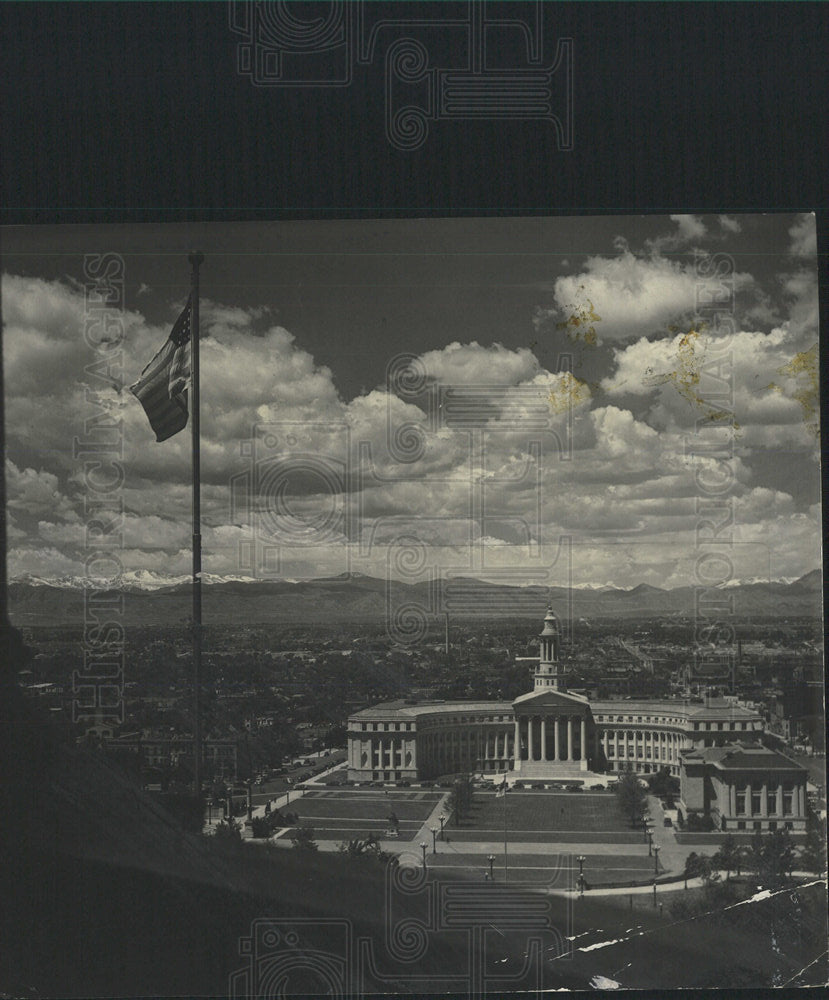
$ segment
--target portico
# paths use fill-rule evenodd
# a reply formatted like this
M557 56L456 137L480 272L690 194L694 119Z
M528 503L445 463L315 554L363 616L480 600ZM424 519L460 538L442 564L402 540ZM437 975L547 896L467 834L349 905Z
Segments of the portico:
M579 696L555 691L545 691L521 696L514 703L515 746L519 748L514 764L515 772L540 777L564 776L589 769L589 744L587 732L589 708L587 701Z

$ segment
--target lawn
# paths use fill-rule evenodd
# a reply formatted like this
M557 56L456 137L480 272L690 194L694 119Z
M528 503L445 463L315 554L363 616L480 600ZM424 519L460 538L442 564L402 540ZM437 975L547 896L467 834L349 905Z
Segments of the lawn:
M459 837L467 831L475 831L475 835L466 839L485 839L490 835L503 835L505 807L507 829L518 839L536 840L538 834L544 834L543 839L558 839L556 834L568 832L614 834L600 839L637 844L642 838L642 834L631 829L629 821L620 811L615 796L607 793L569 793L508 791L505 797L497 798L490 792L475 792L471 813L457 830L453 829L453 834Z
M411 840L415 835L441 798L440 793L416 791L394 792L387 795L379 791L369 794L349 790L333 791L313 789L291 801L286 810L296 813L301 823L313 826L317 840L341 840L364 836L370 832L382 837L388 827L388 817L393 810L400 822L398 838L402 841Z

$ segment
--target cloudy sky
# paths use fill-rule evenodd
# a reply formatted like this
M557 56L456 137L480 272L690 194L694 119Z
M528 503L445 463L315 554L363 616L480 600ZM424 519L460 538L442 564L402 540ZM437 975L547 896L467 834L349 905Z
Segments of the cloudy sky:
M820 566L820 496L817 383L818 300L813 216L665 216L632 217L418 220L5 228L2 283L10 578L63 579L105 575L100 551L115 551L125 580L154 584L184 578L190 571L190 433L157 444L130 385L164 341L188 294L190 247L201 248L203 570L213 577L308 578L350 571L411 580L458 573L513 583L667 587L799 576ZM102 348L83 258L94 253L118 253L123 261L123 295ZM91 472L74 439L120 449L119 468L110 449ZM103 527L95 501L103 496L118 514Z

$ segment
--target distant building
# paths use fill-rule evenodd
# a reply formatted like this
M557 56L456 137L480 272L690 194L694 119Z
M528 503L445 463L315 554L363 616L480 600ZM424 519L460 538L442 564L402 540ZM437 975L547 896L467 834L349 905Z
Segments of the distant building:
M105 750L116 753L128 753L136 755L141 765L150 768L163 770L184 763L192 765L193 753L193 738L188 735L134 732L104 739L103 744ZM203 740L202 751L203 760L214 776L236 781L238 771L238 749L236 739L207 738Z
M720 746L698 748L683 755L680 779L680 796L678 807L684 818L693 815L710 816L717 830L742 831L788 829L794 832L804 832L806 824L806 798L807 770L783 754L757 743L736 742Z

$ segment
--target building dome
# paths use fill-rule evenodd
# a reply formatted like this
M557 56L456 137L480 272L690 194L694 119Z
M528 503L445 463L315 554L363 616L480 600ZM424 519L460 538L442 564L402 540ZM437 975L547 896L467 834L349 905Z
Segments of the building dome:
M547 636L560 634L559 620L553 611L551 605L549 605L544 620L544 628L541 634L543 636Z

